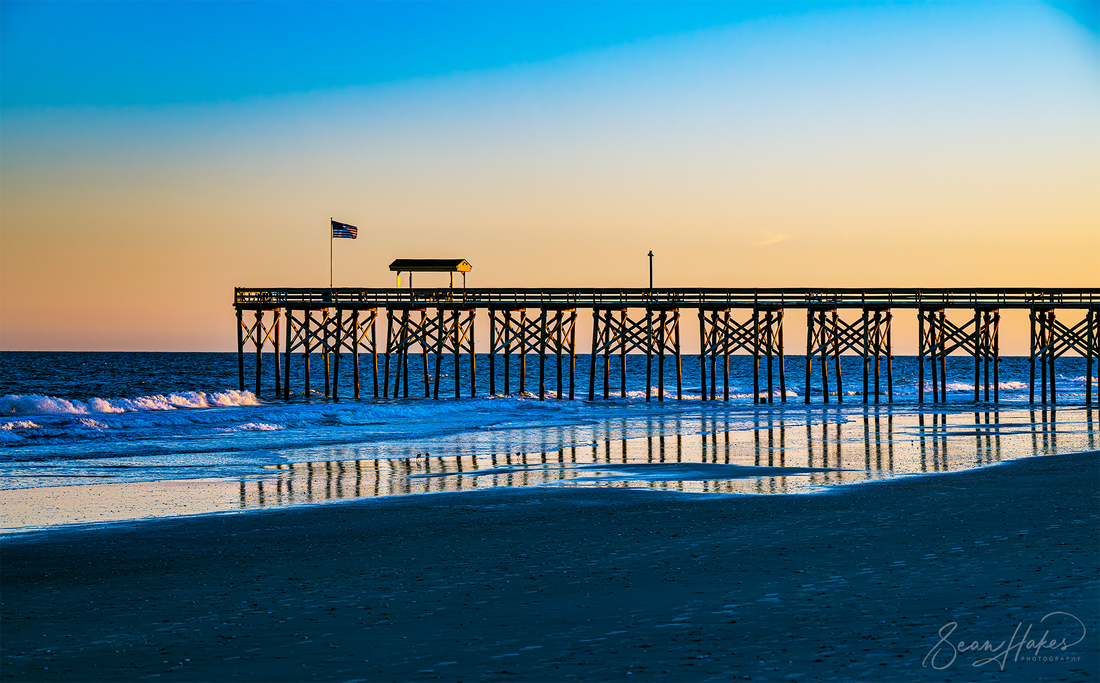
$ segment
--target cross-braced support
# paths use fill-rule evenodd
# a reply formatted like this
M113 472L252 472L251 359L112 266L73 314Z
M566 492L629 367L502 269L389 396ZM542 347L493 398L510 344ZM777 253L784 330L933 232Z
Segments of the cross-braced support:
M436 321L434 316L428 316L425 308L396 308L392 307L387 309L387 327L382 396L396 398L403 393L404 398L409 398L409 357L414 348L419 350L422 363L424 397L430 397L430 383L428 353L435 350L435 339L438 333L435 329ZM390 384L391 357L394 368L394 381L391 395Z
M306 400L310 399L311 389L311 373L310 354L317 350L321 351L324 363L325 385L325 396L330 395L331 390L329 372L329 354L335 343L335 319L331 316L328 308L300 310L296 312L288 307L285 312L284 380L283 393L284 400L289 400L290 390L290 373L292 353L300 347L303 357L303 393Z
M675 356L677 383L677 398L682 400L682 370L679 331L679 308L647 308L643 320L631 319L626 308L616 307L595 307L593 311L593 330L590 365L589 400L594 400L598 356L603 356L603 391L605 400L610 398L610 367L612 354L620 357L620 397L626 398L626 357L630 351L645 351L647 364L646 401L650 400L652 392L652 359L656 353L658 360L658 401L664 401L664 371L665 355L671 353Z
M245 319L243 310L237 308L238 332L238 359L239 391L245 390L244 368L244 349L246 342L251 342L255 347L256 375L255 395L259 397L261 393L262 361L264 346L270 342L274 353L274 378L277 394L280 383L281 365L278 352L278 343L281 309L275 308L270 309L258 308L254 310L254 319ZM271 323L267 323L265 314L269 311L273 314Z
M470 395L475 398L477 394L476 369L475 335L474 323L476 312L474 308L450 307L440 306L436 313L437 327L439 331L436 350L436 372L434 388L435 399L439 397L439 384L442 354L449 350L453 355L454 383L455 398L460 398L461 370L461 355L464 351L469 353L470 365Z
M918 401L924 403L924 381L926 359L930 364L933 402L947 402L946 359L953 351L961 350L971 355L975 361L974 384L974 401L981 401L984 384L985 400L989 400L991 387L994 402L999 402L999 311L994 308L976 308L973 317L962 325L957 325L947 319L945 310L939 307L919 309L918 366ZM984 365L984 383L982 371Z
M861 354L863 359L863 403L869 403L870 377L873 371L874 403L880 403L881 395L881 366L884 360L886 367L887 393L888 402L893 403L892 364L892 311L887 308L863 308L861 323L849 328L852 344L843 348L852 348ZM857 338L861 333L862 339Z
M375 399L379 396L376 326L377 312L376 308L358 309L348 310L338 309L333 319L335 327L332 398L338 400L337 391L340 367L341 350L351 351L353 358L353 390L355 400L360 398L360 349L370 354L371 361L374 395Z
M526 373L526 354L537 349L539 356L539 398L544 401L546 392L545 363L548 354L556 355L557 398L563 398L563 356L569 354L569 399L574 398L575 370L576 362L575 355L576 309L571 307L543 307L537 315L528 316L527 309L490 309L490 394L496 394L496 357L499 352L503 359L504 383L504 394L511 394L511 355L514 348L519 358L520 392L525 391Z
M718 359L722 358L723 400L729 401L729 355L743 349L754 356L754 402L773 403L775 391L775 366L778 362L779 391L781 403L786 401L785 364L783 349L783 309L775 307L758 307L753 309L752 316L742 323L732 318L730 308L726 307L707 308L699 307L701 349L700 353L702 400L708 400L707 367L707 357L710 359L710 377L709 400L716 400ZM760 388L760 356L766 357L767 369L767 395L761 396Z
M805 402L810 403L812 365L814 356L820 354L823 401L829 403L828 358L832 355L835 372L835 385L837 402L842 404L844 395L841 368L841 355L847 351L852 351L863 358L863 384L862 399L865 404L870 402L872 371L873 367L874 402L879 404L881 396L881 366L885 360L888 402L893 402L892 367L892 342L891 333L892 313L889 308L871 307L863 308L861 317L853 323L846 322L839 317L836 309L829 307L809 308L807 314L807 340Z
M471 396L476 396L476 355L474 351L474 309L440 305L430 315L424 307L387 308L387 331L383 396L388 398L391 356L394 356L395 375L392 396L409 397L409 356L418 351L421 357L424 396L438 398L442 358L446 351L454 355L454 375L455 397L460 397L461 375L461 353L470 353ZM435 370L433 382L428 354L434 354Z
M1085 392L1085 404L1091 405L1093 398L1093 370L1100 357L1100 310L1093 308L1087 309L1084 320L1070 327L1058 320L1052 308L1031 309L1030 402L1035 403L1036 367L1037 360L1041 371L1041 403L1048 403L1048 369L1049 373L1049 403L1056 403L1056 386L1055 359L1073 350L1086 358Z
M838 326L838 317L836 308L816 307L808 307L807 312L807 344L805 368L805 403L810 404L812 363L814 356L820 354L823 399L824 403L829 403L828 357L831 351L835 358L837 401L842 403L841 373L839 345L836 330Z
M977 328L974 359L975 363L974 401L983 400L978 384L984 392L984 401L990 402L992 389L992 401L999 404L999 334L1000 314L998 309L975 309L974 323Z

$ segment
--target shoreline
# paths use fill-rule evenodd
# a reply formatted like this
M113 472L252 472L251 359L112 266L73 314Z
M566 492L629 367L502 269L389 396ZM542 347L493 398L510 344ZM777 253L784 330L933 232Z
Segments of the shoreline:
M1096 679L1100 598L1100 452L1022 458L1000 467L954 472L955 477L904 477L885 487L837 487L831 495L701 496L614 489L518 489L373 499L370 503L279 509L260 515L225 515L156 520L120 528L58 530L34 537L12 535L3 540L4 679L16 680L128 680L151 675L178 680L476 680L579 679L698 680L702 678L932 680ZM1052 612L1067 612L1085 624L1085 639L1060 654L1076 661L1013 660L975 668L973 653L957 652L954 664L941 671L926 665L941 628L954 621L956 638L996 642L1009 639L1018 623L1046 629ZM1055 627L1074 640L1068 621Z
M825 495L868 484L887 484L919 478L958 474L1000 466L1026 459L1088 454L1094 451L1071 451L1064 453L1042 454L984 463L964 469L899 473L890 477L856 480L833 484L820 484L777 493L766 493L747 491L716 492L657 489L644 485L662 482L731 481L770 478L804 477L819 473L862 472L859 468L806 470L798 467L781 468L762 466L750 468L736 465L719 465L740 473L726 477L702 477L686 472L690 476L649 479L635 479L620 475L600 481L576 480L588 486L556 483L515 486L493 486L477 490L442 490L372 496L362 496L285 504L271 507L240 507L222 500L209 503L214 509L185 513L150 514L139 517L104 518L95 520L55 523L42 526L0 527L0 544L10 538L36 537L57 532L77 532L139 525L158 521L212 518L245 514L257 514L414 497L503 493L513 490L614 490L644 493L666 493L673 496L764 497L803 495ZM237 492L243 482L258 482L263 475L255 475L249 480L234 478L166 479L144 482L113 482L64 486L0 490L0 504L9 510L15 505L26 508L51 505L44 498L51 495L65 499L68 505L79 506L103 500L103 486L126 493L121 503L117 495L110 498L117 507L134 509L143 504L142 500L168 489L181 488L176 494L191 497L198 491ZM616 472L625 469L610 463L605 466L582 465L573 471ZM448 475L409 475L410 479L431 479ZM162 507L173 505L172 500L155 502ZM71 493L76 493L81 500L72 501ZM753 474L751 469L760 469L764 474Z
M182 478L188 468L143 471L141 458L133 458L133 469L122 468L119 480L76 481L68 486L36 486L35 476L66 464L19 465L21 488L0 490L0 537L75 527L256 509L291 509L320 503L513 487L628 487L726 495L788 495L874 481L891 481L919 474L966 471L1024 458L1094 450L1097 445L1092 410L1063 411L1049 422L1027 422L1028 415L1015 410L980 413L967 411L949 421L936 411L928 421L924 413L859 410L834 411L833 420L807 421L786 411L766 411L751 420L682 418L575 426L529 426L518 432L479 429L459 436L373 442L364 454L354 448L290 446L281 458L237 463L240 474L208 472L206 477ZM281 432L259 432L250 445L280 447ZM98 461L73 460L73 475L85 478ZM151 473L159 478L151 481L137 478ZM262 440L275 433L274 443Z

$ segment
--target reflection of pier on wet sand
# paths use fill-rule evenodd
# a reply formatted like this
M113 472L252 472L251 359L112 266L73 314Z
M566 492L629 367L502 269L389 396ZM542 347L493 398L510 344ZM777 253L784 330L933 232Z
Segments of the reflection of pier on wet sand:
M486 455L411 453L404 457L308 462L269 466L268 477L240 480L239 507L246 508L317 503L334 500L539 486L599 486L701 494L764 494L804 492L828 486L974 468L1006 460L1071 450L1095 450L1094 410L1062 410L972 411L897 413L890 411L826 411L815 420L797 419L782 411L761 411L746 429L742 420L702 417L700 434L683 435L684 423L675 423L675 433L664 433L658 424L650 424L650 435L602 439L583 445L566 445L537 452L513 452L502 445L501 452ZM555 436L569 442L571 432L559 430Z
M938 411L919 413L904 410L831 408L807 411L756 409L742 413L606 421L593 425L554 425L524 432L510 430L415 443L389 442L369 458L353 457L358 450L332 446L312 449L307 461L281 464L237 480L198 479L0 490L0 533L71 523L93 523L316 504L346 500L509 488L618 488L694 494L777 494L806 492L832 486L962 470L1030 456L1098 449L1095 409Z

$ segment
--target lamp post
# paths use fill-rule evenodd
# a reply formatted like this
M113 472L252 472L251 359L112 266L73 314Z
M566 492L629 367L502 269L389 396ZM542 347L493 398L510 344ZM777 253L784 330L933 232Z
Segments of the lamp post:
M653 287L653 252L650 250L648 254L649 260L649 288L652 289Z

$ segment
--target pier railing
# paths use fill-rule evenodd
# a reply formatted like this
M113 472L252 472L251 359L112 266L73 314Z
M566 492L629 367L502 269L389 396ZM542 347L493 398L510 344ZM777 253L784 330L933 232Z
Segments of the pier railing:
M948 308L973 308L1028 309L1043 306L1062 308L1091 308L1100 306L1100 288L1054 289L1036 288L908 289L885 288L803 289L777 288L674 288L660 289L567 288L408 289L355 288L236 288L234 305L246 309L269 307L322 308L331 306L366 307L461 305L477 308L572 306L583 308L717 307L748 308L756 307L817 308L824 306L843 308L883 307L910 309L937 307Z

